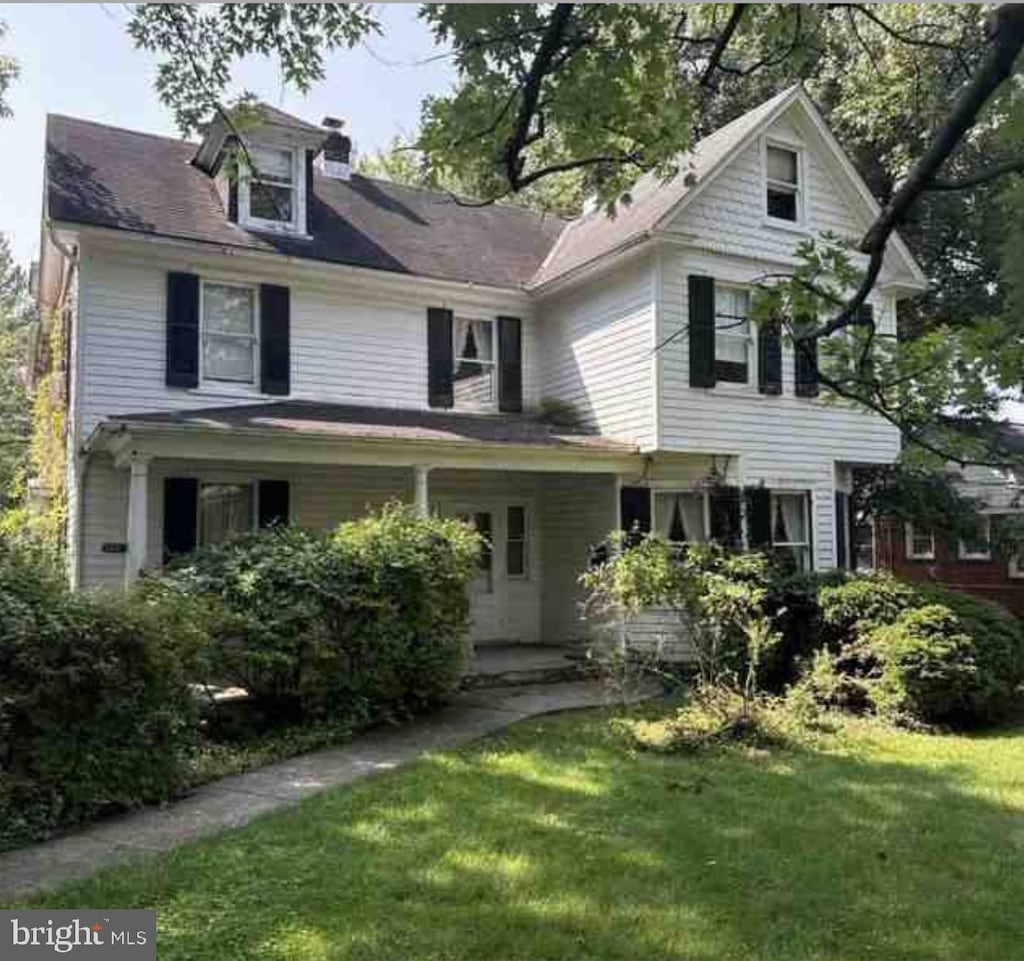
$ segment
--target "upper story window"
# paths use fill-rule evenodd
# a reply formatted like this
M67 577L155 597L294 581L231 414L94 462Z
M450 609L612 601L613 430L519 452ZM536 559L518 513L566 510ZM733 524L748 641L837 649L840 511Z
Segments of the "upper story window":
M715 285L715 376L718 381L736 382L745 384L750 382L753 342L748 314L749 310L749 292L741 288Z
M990 517L981 515L978 520L975 530L970 538L960 540L958 546L958 558L964 560L991 560L991 540Z
M242 221L248 225L277 230L300 230L299 173L294 150L284 148L253 146L248 150L253 166L248 177L243 178L240 193Z
M257 292L255 286L203 281L201 307L202 380L245 384L254 384L258 365L258 329L256 324Z
M801 220L801 202L800 157L798 151L769 143L766 147L766 210L769 218L796 223Z
M454 404L455 408L492 410L496 408L498 397L494 321L485 319L454 318L453 327L453 384Z
M934 532L929 529L920 527L908 522L905 529L906 541L906 554L909 559L928 560L935 560L935 543Z

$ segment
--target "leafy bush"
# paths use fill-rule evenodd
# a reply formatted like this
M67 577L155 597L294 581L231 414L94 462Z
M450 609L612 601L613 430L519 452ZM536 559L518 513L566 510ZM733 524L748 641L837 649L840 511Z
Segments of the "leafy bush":
M182 785L187 757L197 733L194 701L187 683L188 650L202 635L174 610L133 596L73 594L62 582L53 565L30 550L0 540L0 847L57 826L82 822L105 810L165 799Z
M476 569L480 540L470 528L457 521L418 517L408 506L390 505L377 514L343 524L326 536L296 528L273 528L202 550L155 580L148 589L216 600L211 643L204 652L205 680L245 687L272 725L333 719L362 724L422 710L443 700L452 691L464 666L468 623L467 586Z
M824 587L819 593L822 621L822 640L828 646L837 648L875 627L893 623L903 612L922 603L918 589L885 572L875 572L867 575L852 577L837 586Z
M973 718L984 701L972 637L964 632L962 624L950 609L937 603L904 611L893 624L872 628L864 643L869 667L866 686L871 702L878 713L896 718L931 723L955 722Z

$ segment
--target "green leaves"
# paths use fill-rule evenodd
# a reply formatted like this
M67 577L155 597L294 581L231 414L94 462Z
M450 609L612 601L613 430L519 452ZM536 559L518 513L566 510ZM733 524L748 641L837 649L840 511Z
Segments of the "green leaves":
M5 99L6 92L10 85L17 77L19 73L19 66L14 58L0 52L0 119L10 116L11 110ZM6 23L0 20L0 41L2 41L8 30Z
M156 90L161 100L174 111L176 122L184 136L196 134L215 111L229 89L232 66L247 55L256 54L277 58L284 81L303 93L325 77L324 53L339 47L351 47L379 28L368 4L281 4L269 3L201 5L176 3L168 4L135 4L127 29L137 47L162 54L164 58L157 68Z

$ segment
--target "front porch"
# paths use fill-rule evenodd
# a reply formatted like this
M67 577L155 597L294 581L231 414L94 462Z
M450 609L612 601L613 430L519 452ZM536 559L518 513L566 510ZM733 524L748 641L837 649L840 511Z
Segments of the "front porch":
M85 466L79 506L78 577L81 586L130 584L142 569L159 567L174 551L186 551L280 517L307 527L325 529L396 500L414 504L417 510L466 519L484 533L488 544L471 591L472 641L477 644L560 644L582 639L577 578L586 565L592 548L617 525L619 479L636 471L638 456L630 446L590 435L563 435L534 420L387 411L388 425L368 430L365 416L291 403L273 411L239 408L168 415L141 415L106 424L94 434ZM479 654L484 676L493 673L501 648ZM550 662L520 672L548 671Z

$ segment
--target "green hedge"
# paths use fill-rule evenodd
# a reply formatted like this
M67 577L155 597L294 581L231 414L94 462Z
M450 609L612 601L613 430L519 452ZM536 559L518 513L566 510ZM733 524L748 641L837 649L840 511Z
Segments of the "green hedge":
M188 754L198 734L194 699L188 686L189 658L202 639L191 618L181 618L177 610L128 596L72 594L49 563L25 549L0 540L0 848L59 826L83 822L105 811L169 797L182 783Z
M296 528L270 528L197 553L150 583L148 590L214 601L220 613L212 618L211 643L203 650L204 682L242 686L250 693L270 725L341 719L360 725L415 713L441 702L452 692L466 661L468 623L467 586L476 569L480 540L470 528L457 521L418 517L407 507L393 504L375 515L342 524L327 536Z

